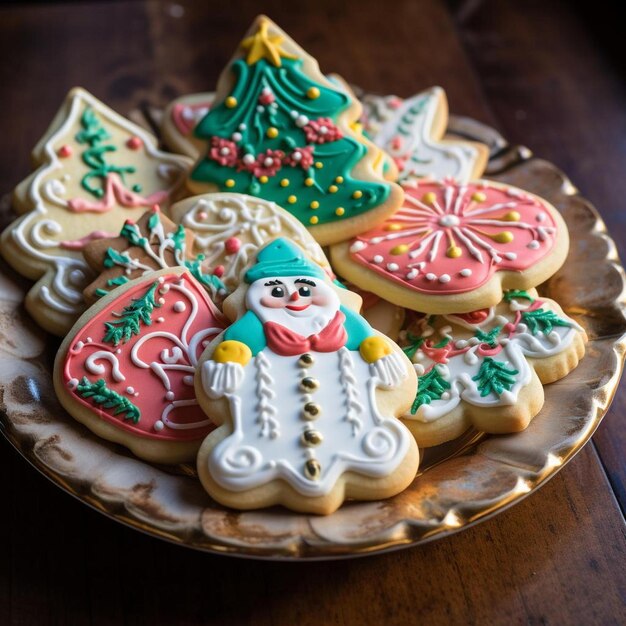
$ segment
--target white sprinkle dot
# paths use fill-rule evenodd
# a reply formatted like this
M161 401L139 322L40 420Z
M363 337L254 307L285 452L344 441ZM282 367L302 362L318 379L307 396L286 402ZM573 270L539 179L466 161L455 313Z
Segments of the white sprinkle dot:
M131 386L130 386L126 388L126 393L130 394L128 395L133 395L135 392L134 388Z
M304 115L298 115L295 122L297 127L301 128L307 125L309 121L308 117Z
M302 158L302 153L298 151L294 151L294 152L292 155L293 159L296 161L300 161Z
M239 130L241 131L245 131L247 129L247 125L245 123L241 123L238 127Z
M536 221L538 222L542 222L544 221L546 217L545 213L538 213L536 216Z
M162 285L164 286L160 288L159 291L160 294L164 295L168 293L170 289L170 286L168 285Z
M160 420L157 420L154 424L154 430L158 431L162 431L164 427L164 423Z
M236 132L232 134L232 139L234 142L238 142L241 141L242 137L241 133L237 132ZM225 153L228 154L228 153L229 152Z
M472 270L466 268L464 269L463 269L459 272L461 277L468 277L472 275Z
M399 269L399 265L396 263L388 263L387 265L387 269L392 272L396 271Z
M263 106L262 105L258 105L256 108L257 112L263 112L265 110Z
M164 318L162 317L158 317L156 321L159 323L163 323L164 322Z
M513 252L508 252L504 254L504 257L508 260L514 260L517 258L517 254Z
M163 284L165 281L165 279L162 275L158 280L159 284Z
M366 248L367 244L362 241L358 240L354 242L353 242L350 247L350 252L355 253L360 251Z
M447 274L442 274L439 278L439 282L444 283L448 283L450 280L451 279L449 275Z
M298 112L294 110L290 111L290 116L294 119L296 119L298 116Z
M427 273L425 277L427 280L432 281L436 279L438 277L433 273Z
M537 240L533 240L526 246L530 249L535 249L539 248L540 245L538 241Z
M80 351L84 347L84 343L81 341L79 341L75 344L74 349L76 351Z
M171 401L175 398L175 396L174 392L170 391L168 391L165 395L166 400Z
M90 337L87 337L86 340L87 343L92 343L93 341L94 340Z
M264 161L265 168L266 167L270 167L272 166L274 162L272 158L271 157L267 157Z
M409 280L412 280L417 277L418 273L419 273L417 269L412 269L406 274L406 278Z
M186 310L186 306L184 302L182 301L177 301L174 305L173 307L175 312L176 312L180 313L185 311Z
M244 155L242 161L246 164L251 164L255 162L255 158L253 154L248 153Z
M375 245L381 242L384 239L381 237L375 237L371 239L371 243L374 245Z
M373 262L377 264L381 264L384 260L383 256L379 255L375 255L373 259Z
M68 388L72 389L76 388L79 382L78 379L74 378L72 378L67 382Z
M159 298L158 301L159 304L162 305L165 303L165 299L163 298Z
M224 156L228 155L230 151L228 148L224 147L225 148L220 149L220 154Z

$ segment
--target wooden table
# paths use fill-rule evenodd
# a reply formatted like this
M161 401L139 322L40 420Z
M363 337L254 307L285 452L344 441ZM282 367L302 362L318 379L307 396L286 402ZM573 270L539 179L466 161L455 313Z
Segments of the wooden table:
M330 563L287 564L256 562L196 553L152 539L108 520L62 493L24 463L3 439L0 443L0 473L4 492L0 529L0 624L312 624L615 624L626 621L626 568L624 532L626 433L626 387L622 389L591 443L547 485L515 507L469 530L426 546L358 560ZM319 0L305 10L300 3L265 0L262 8L318 59L324 71L335 71L371 91L409 95L436 83L446 88L453 113L468 115L496 127L512 142L519 142L561 167L601 212L622 253L626 257L626 86L616 53L622 37L616 18L595 26L586 14L575 14L565 4L545 0L520 3L473 0L446 3L436 0L392 2ZM130 2L16 6L0 9L0 63L2 146L0 153L0 192L7 192L30 171L28 155L70 87L81 84L122 113L146 102L163 104L178 94L212 89L219 72L257 11L259 2L229 0L211 10L209 2L154 3Z

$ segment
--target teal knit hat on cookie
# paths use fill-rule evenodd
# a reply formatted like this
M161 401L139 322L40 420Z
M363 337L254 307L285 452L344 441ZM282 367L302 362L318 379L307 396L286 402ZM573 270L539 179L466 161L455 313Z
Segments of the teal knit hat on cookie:
M256 264L251 267L245 274L244 278L247 283L252 283L260 279L284 276L306 276L324 279L326 275L323 269L317 264L306 259L302 251L298 246L283 238L278 238L268 244L258 252Z

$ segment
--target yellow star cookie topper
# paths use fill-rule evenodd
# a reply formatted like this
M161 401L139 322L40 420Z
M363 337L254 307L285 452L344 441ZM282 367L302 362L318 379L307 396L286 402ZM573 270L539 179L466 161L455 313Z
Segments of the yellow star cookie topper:
M270 34L268 31L270 23L269 19L265 17L260 17L258 29L255 34L244 39L241 44L241 48L248 51L246 61L248 65L252 65L263 59L270 61L275 67L281 67L281 58L297 59L297 56L290 54L283 49L281 45L284 40L284 36L277 34Z

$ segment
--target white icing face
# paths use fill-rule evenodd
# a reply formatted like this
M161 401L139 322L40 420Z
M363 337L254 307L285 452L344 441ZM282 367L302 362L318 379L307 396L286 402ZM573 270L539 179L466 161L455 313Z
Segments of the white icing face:
M300 334L307 336L324 328L335 316L340 306L340 300L334 288L322 279L308 276L291 276L289 277L275 277L260 279L252 283L247 293L246 300L247 308L255 313L263 323L274 322Z

